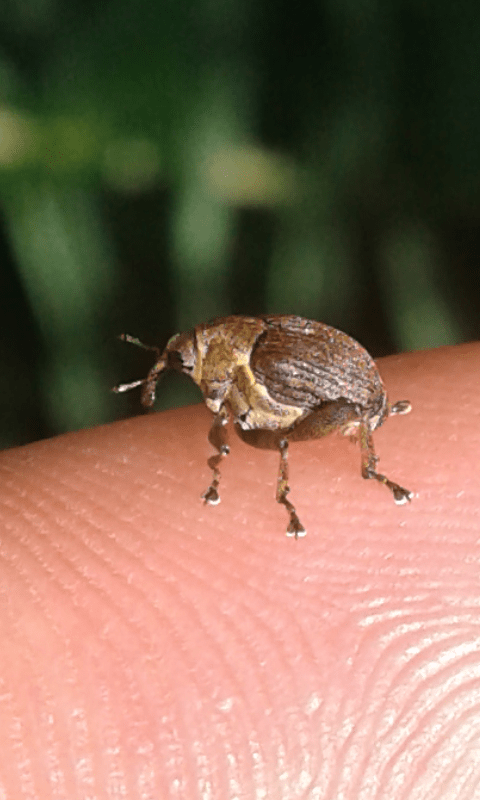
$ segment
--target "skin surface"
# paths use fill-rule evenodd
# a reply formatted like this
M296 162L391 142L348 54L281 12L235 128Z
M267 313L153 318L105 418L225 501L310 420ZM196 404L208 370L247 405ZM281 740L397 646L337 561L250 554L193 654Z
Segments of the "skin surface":
M411 504L398 507L383 485L360 478L360 448L337 436L290 446L291 495L309 535L298 541L285 537L287 514L274 500L278 455L248 447L231 433L231 455L222 463L221 505L203 506L199 498L210 482L208 432L211 416L202 405L141 417L12 450L0 454L0 799L90 798L240 800L314 798L320 800L468 800L480 797L480 482L478 476L480 419L478 399L480 344L386 358L378 363L392 401L410 399L414 412L388 420L374 435L382 472L417 493Z

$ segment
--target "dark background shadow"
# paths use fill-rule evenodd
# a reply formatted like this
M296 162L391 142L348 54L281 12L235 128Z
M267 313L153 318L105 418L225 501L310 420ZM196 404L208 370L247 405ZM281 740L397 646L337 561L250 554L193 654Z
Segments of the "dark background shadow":
M67 0L8 0L0 5L0 380L0 447L5 447L107 421L139 409L138 394L117 397L109 392L110 385L143 376L152 361L148 354L115 341L116 334L124 331L163 346L170 335L211 317L230 313L291 312L325 321L354 335L376 356L400 350L431 347L480 337L480 287L478 279L480 140L480 27L477 3L375 3L206 0L187 3L128 0L98 3ZM182 404L198 396L188 382L174 375L160 386L158 407Z

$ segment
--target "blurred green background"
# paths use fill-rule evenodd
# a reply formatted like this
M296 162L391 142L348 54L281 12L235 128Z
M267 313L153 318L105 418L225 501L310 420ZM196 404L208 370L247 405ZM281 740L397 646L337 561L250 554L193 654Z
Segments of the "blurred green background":
M119 342L115 335L125 331L163 347L170 335L216 315L288 311L327 322L358 338L375 356L479 338L480 150L480 19L477 2L430 0L310 0L297 4L281 0L199 0L151 2L147 0L2 0L0 7L0 448L139 412L139 394L113 395L110 386L145 375L152 355ZM159 408L197 399L188 380L175 375L161 382Z

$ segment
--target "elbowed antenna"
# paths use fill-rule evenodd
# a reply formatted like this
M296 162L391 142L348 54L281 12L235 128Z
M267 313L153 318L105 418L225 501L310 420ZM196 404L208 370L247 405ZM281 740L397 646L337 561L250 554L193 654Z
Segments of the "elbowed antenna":
M156 353L158 359L148 374L146 378L123 384L119 384L111 389L116 393L123 393L143 384L144 387L142 391L141 401L143 405L149 407L153 405L155 398L156 385L160 375L167 367L167 363L166 359L158 347L154 346L146 345L137 338L127 334L121 334L118 338L123 341L129 342L146 350L152 351Z
M122 341L126 341L142 348L143 349L152 351L156 352L158 357L160 357L161 353L160 349L157 346L147 345L140 341L139 339L128 334L121 334L117 337Z
M130 383L120 384L112 388L112 391L116 393L120 393L128 391L136 387L145 383L146 379L140 379L142 380L137 380Z

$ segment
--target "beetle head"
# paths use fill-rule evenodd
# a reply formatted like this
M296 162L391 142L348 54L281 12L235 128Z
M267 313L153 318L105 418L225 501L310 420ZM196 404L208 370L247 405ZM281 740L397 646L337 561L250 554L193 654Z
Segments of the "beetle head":
M163 352L149 372L143 383L142 396L142 404L147 407L152 406L154 402L157 383L163 371L167 369L173 369L191 376L192 378L196 362L196 356L197 352L194 331L189 331L184 333L174 335L168 342Z
M170 368L186 374L192 375L197 361L197 349L194 330L177 334L171 337L166 346L158 362L165 362L164 368Z
M126 334L122 335L120 338L148 350L154 351L157 355L157 360L145 378L126 384L121 384L113 389L117 392L124 392L141 385L142 389L141 403L148 408L154 404L157 383L162 373L169 368L192 376L197 362L197 350L194 331L176 334L168 342L162 353L157 347L145 345L137 339Z

